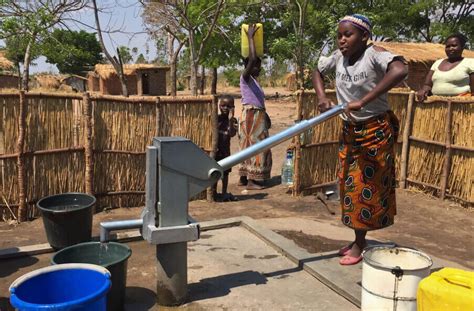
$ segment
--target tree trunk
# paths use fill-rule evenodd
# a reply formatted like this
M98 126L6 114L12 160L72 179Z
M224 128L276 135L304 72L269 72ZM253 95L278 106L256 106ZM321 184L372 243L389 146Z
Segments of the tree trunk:
M213 95L217 94L217 85L218 77L217 67L213 67L215 68L212 68L212 77L211 90L211 94Z
M304 71L303 48L304 32L305 26L306 16L308 1L304 0L302 4L297 2L299 9L299 19L297 37L298 46L297 47L297 73L296 77L297 81L297 89L304 87Z
M118 62L113 63L113 65L115 69L118 73L120 82L122 87L122 95L126 97L129 97L128 89L126 84L127 80L125 74L124 75L123 63L119 48L117 48Z
M18 89L21 90L22 86L22 78L21 71L20 62L16 62L16 65L18 77Z
M299 74L297 76L298 80L297 85L298 85L298 89L300 89L304 87L304 66L301 64L301 60L299 65L298 63L298 70Z
M35 36L34 34L28 43L25 53L24 62L24 67L22 81L22 87L21 89L27 92L28 92L29 88L28 84L29 80L29 68L31 60L31 51L32 45L33 45L36 38L36 34Z
M177 68L176 63L177 57L174 57L175 52L174 49L174 37L170 34L168 34L167 39L168 61L168 62L170 66L170 92L171 96L176 96L177 92L177 78L176 74Z
M196 96L197 96L197 79L198 65L196 64L191 63L191 72L190 83L191 95Z
M120 76L120 80L122 88L122 95L126 97L129 97L128 90L126 83L126 79L124 75L122 73Z
M195 43L194 40L194 36L192 32L190 32L189 36L190 58L191 68L190 87L191 91L191 95L196 96L197 96L197 79L198 65L198 61L196 53Z
M171 96L176 96L177 94L177 70L176 59L172 59L174 60L170 63L170 82L171 88L170 92Z
M201 71L200 88L200 95L204 95L205 85L205 67L203 66L201 66Z

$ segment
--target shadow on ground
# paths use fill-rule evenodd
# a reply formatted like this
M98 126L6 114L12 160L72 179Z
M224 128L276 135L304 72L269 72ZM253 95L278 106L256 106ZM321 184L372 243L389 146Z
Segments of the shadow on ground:
M334 251L336 255L338 250L343 247L349 244L350 242L342 240L334 240L318 235L312 235L306 234L301 231L275 230L275 232L291 240L300 247L312 254L318 253L322 253ZM393 242L384 242L372 239L368 239L367 242L369 247L378 246L382 246L393 247L398 245Z
M34 257L30 256L24 256L26 257L21 257L9 259L5 259L1 260L0 278L3 278L15 273L16 272L20 270L21 268L30 266L36 264L38 261L38 259Z
M254 194L247 194L235 195L235 197L239 200L237 201L254 200L261 200L267 197L268 195L268 193L256 193Z
M265 188L271 188L281 184L281 177L279 174L278 176L274 176L272 177L268 180L266 180L265 184Z
M0 297L0 311L15 311L15 309L11 306L9 302L9 298L5 297Z
M125 310L136 311L144 311L149 310L155 305L156 301L156 296L155 292L149 289L141 287L132 287L126 287L126 295Z
M229 294L232 288L234 288L251 284L260 285L268 283L266 277L260 273L255 271L244 271L236 273L223 275L210 278L206 278L199 281L199 283L193 283L188 285L189 295L189 302L197 301L212 298L225 296Z

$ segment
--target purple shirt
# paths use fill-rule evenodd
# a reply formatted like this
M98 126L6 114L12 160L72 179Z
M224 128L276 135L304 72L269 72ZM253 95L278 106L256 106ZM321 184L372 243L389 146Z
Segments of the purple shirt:
M250 76L248 84L244 79L242 74L240 77L240 88L242 99L241 98L242 105L250 105L255 106L261 108L265 108L265 102L264 93L262 89L256 80L251 76Z

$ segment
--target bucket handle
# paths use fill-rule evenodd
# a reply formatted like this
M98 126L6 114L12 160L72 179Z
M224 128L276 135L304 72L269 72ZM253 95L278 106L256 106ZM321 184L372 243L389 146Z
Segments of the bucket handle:
M400 268L402 267L397 266L391 269L391 273L396 276L397 279L400 280L402 279L404 273L403 269Z

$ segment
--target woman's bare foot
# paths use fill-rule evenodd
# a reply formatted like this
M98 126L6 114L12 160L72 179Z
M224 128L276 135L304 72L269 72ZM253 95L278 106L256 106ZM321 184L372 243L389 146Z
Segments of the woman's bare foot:
M238 186L247 186L248 182L248 180L246 176L241 176L238 183Z
M249 179L247 185L246 189L249 190L260 190L264 189L264 186L256 182L255 180Z

